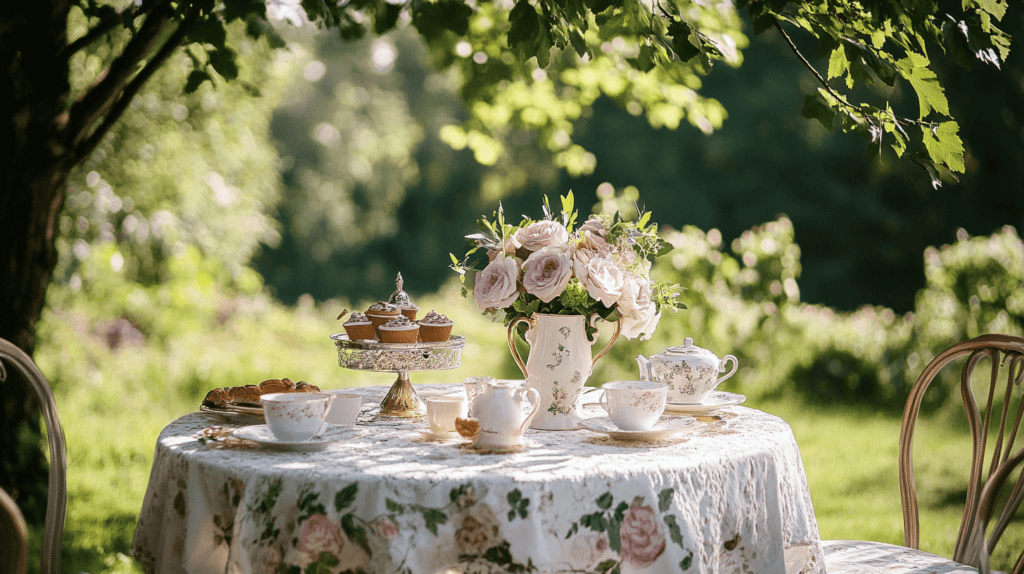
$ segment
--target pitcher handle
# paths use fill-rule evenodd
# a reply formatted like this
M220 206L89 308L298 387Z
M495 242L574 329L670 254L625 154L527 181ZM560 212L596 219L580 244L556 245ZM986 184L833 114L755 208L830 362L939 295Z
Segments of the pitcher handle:
M736 357L732 355L727 355L722 359L721 364L720 372L724 372L726 370L728 362L733 362L733 369L726 374L716 379L713 389L715 388L721 383L736 373L738 369L738 361Z
M621 328L621 316L615 323L615 329L610 339L606 345L592 360L592 369L596 363L596 362L608 352L619 336ZM596 321L601 318L597 313L593 313L589 319L590 326L596 330ZM592 340L589 341L590 345L596 344L597 338L597 332Z
M533 398L531 401L534 406L534 408L526 418L518 430L518 436L522 436L524 432L540 408L540 393L534 387L528 388L524 394L528 396L533 392Z
M524 377L528 378L527 368L518 351L514 343L514 337L515 329L520 322L525 322L529 324L529 328L535 327L535 320L531 317L518 317L509 324L507 335L507 340L510 351L513 357L524 376Z

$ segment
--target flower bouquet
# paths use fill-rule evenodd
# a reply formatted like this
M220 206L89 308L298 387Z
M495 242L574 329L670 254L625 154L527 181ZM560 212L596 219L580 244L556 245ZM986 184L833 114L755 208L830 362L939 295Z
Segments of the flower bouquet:
M626 221L619 215L591 215L579 228L571 190L561 201L561 213L553 213L546 195L543 206L544 218L536 221L525 216L517 225L506 222L501 205L490 221L485 217L477 222L482 233L468 235L469 249L462 260L452 254L453 267L465 284L467 277L474 279L473 300L486 313L503 314L506 326L521 317L545 314L591 316L595 313L609 322L620 321L620 334L628 338L649 339L656 328L664 309L686 309L678 300L681 286L651 280L650 273L653 259L668 252L672 248L658 237L657 224L650 221L651 213L638 208L636 221ZM479 272L474 268L481 250L486 254L486 265ZM593 326L588 326L588 335L593 335Z

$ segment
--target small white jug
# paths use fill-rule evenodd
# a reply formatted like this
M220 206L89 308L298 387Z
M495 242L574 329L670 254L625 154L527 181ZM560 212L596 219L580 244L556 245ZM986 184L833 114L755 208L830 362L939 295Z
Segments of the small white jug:
M471 400L470 410L473 417L479 420L480 431L472 445L478 448L502 448L516 446L520 444L523 433L538 410L540 403L540 395L536 389L525 387L525 381L478 379L471 382L467 380L467 390ZM529 396L534 408L524 417L522 406L524 396Z

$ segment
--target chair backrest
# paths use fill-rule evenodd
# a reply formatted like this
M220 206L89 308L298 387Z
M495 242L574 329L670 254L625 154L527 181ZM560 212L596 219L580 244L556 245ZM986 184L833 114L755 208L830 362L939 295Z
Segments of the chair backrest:
M952 560L977 567L980 561L977 549L970 549L978 514L980 499L987 475L992 477L1000 463L1004 464L1010 457L1024 414L1024 403L1021 399L1020 387L1024 376L1024 338L1004 335L984 335L957 344L945 350L929 363L912 388L906 404L901 428L899 461L901 498L903 508L905 545L911 548L919 549L919 516L913 462L913 435L925 391L944 366L966 356L960 379L960 388L973 443L970 474L965 506ZM984 357L990 359L991 369L984 414L980 411L971 382L974 369ZM993 409L998 392L1002 398L1002 408ZM990 428L996 432L994 444L989 444ZM990 450L991 463L985 467L986 450ZM1007 435L1006 430L1008 421L1012 421L1012 429Z
M0 488L0 558L0 574L25 574L27 567L28 550L27 537L27 527L24 517L11 497L4 490Z
M65 522L67 497L66 488L66 448L64 432L59 419L53 394L48 382L28 355L8 341L0 338L0 381L5 381L7 377L6 364L16 369L29 384L38 401L48 437L50 460L48 496L42 547L41 574L58 574L60 570L60 554Z
M976 528L968 548L968 553L977 553L980 558L980 569L983 574L990 574L989 557L1010 522L1024 500L1024 471L1019 475L999 513L998 518L987 541L985 537L988 523L998 506L1006 483L1014 471L1024 464L1024 449L1022 449L999 466L986 483L980 498ZM1024 574L1024 551L1023 549L1010 574Z

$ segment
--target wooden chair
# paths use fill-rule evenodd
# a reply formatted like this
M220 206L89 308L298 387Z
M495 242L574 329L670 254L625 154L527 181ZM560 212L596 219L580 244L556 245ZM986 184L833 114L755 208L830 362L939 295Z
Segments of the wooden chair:
M992 513L996 495L990 495L989 508L982 512L982 491L986 483L986 453L991 461L987 466L987 473L994 484L1000 476L998 469L1008 476L1013 467L1008 463L1024 416L1024 405L1020 391L1024 377L1024 338L1003 335L984 335L955 345L945 350L929 363L911 390L907 401L901 426L899 459L900 485L904 523L904 546L862 541L823 541L826 567L830 574L885 572L889 574L924 572L931 574L959 574L976 573L984 555L987 561L988 552L980 552L983 545L975 542L976 528L984 529ZM924 393L943 367L964 357L968 357L961 372L960 389L973 442L970 473L965 504L952 560L919 550L919 514L913 462L913 437ZM986 357L992 363L984 414L980 411L971 383L974 368ZM1022 483L1019 479L1011 500L1004 509L986 548L990 552L1006 527L1008 507L1010 517L1020 504ZM1022 550L1012 574L1024 574L1024 548ZM996 392L1002 394L1002 408L995 408ZM993 444L989 442L990 429L996 434ZM1012 430L1006 434L1007 423L1012 421Z
M0 574L24 574L27 568L28 548L27 538L28 536L26 523L22 514L12 498L4 490L0 488Z
M986 525L998 506L1003 489L1014 471L1024 464L1024 449L1021 450L1001 464L986 483L979 500L978 519L968 552L978 552L980 559L980 571L985 574L990 574L989 557L1008 524L1024 500L1024 472L1019 475L1000 513L999 518L986 541ZM1024 571L1024 553L1023 552L1010 574L1019 574Z
M41 574L60 574L60 554L65 522L67 497L66 488L66 447L64 434L57 412L53 393L47 381L30 357L10 342L0 338L0 382L7 380L6 366L11 366L20 373L36 395L44 421L49 444L50 462L48 495L42 546Z

